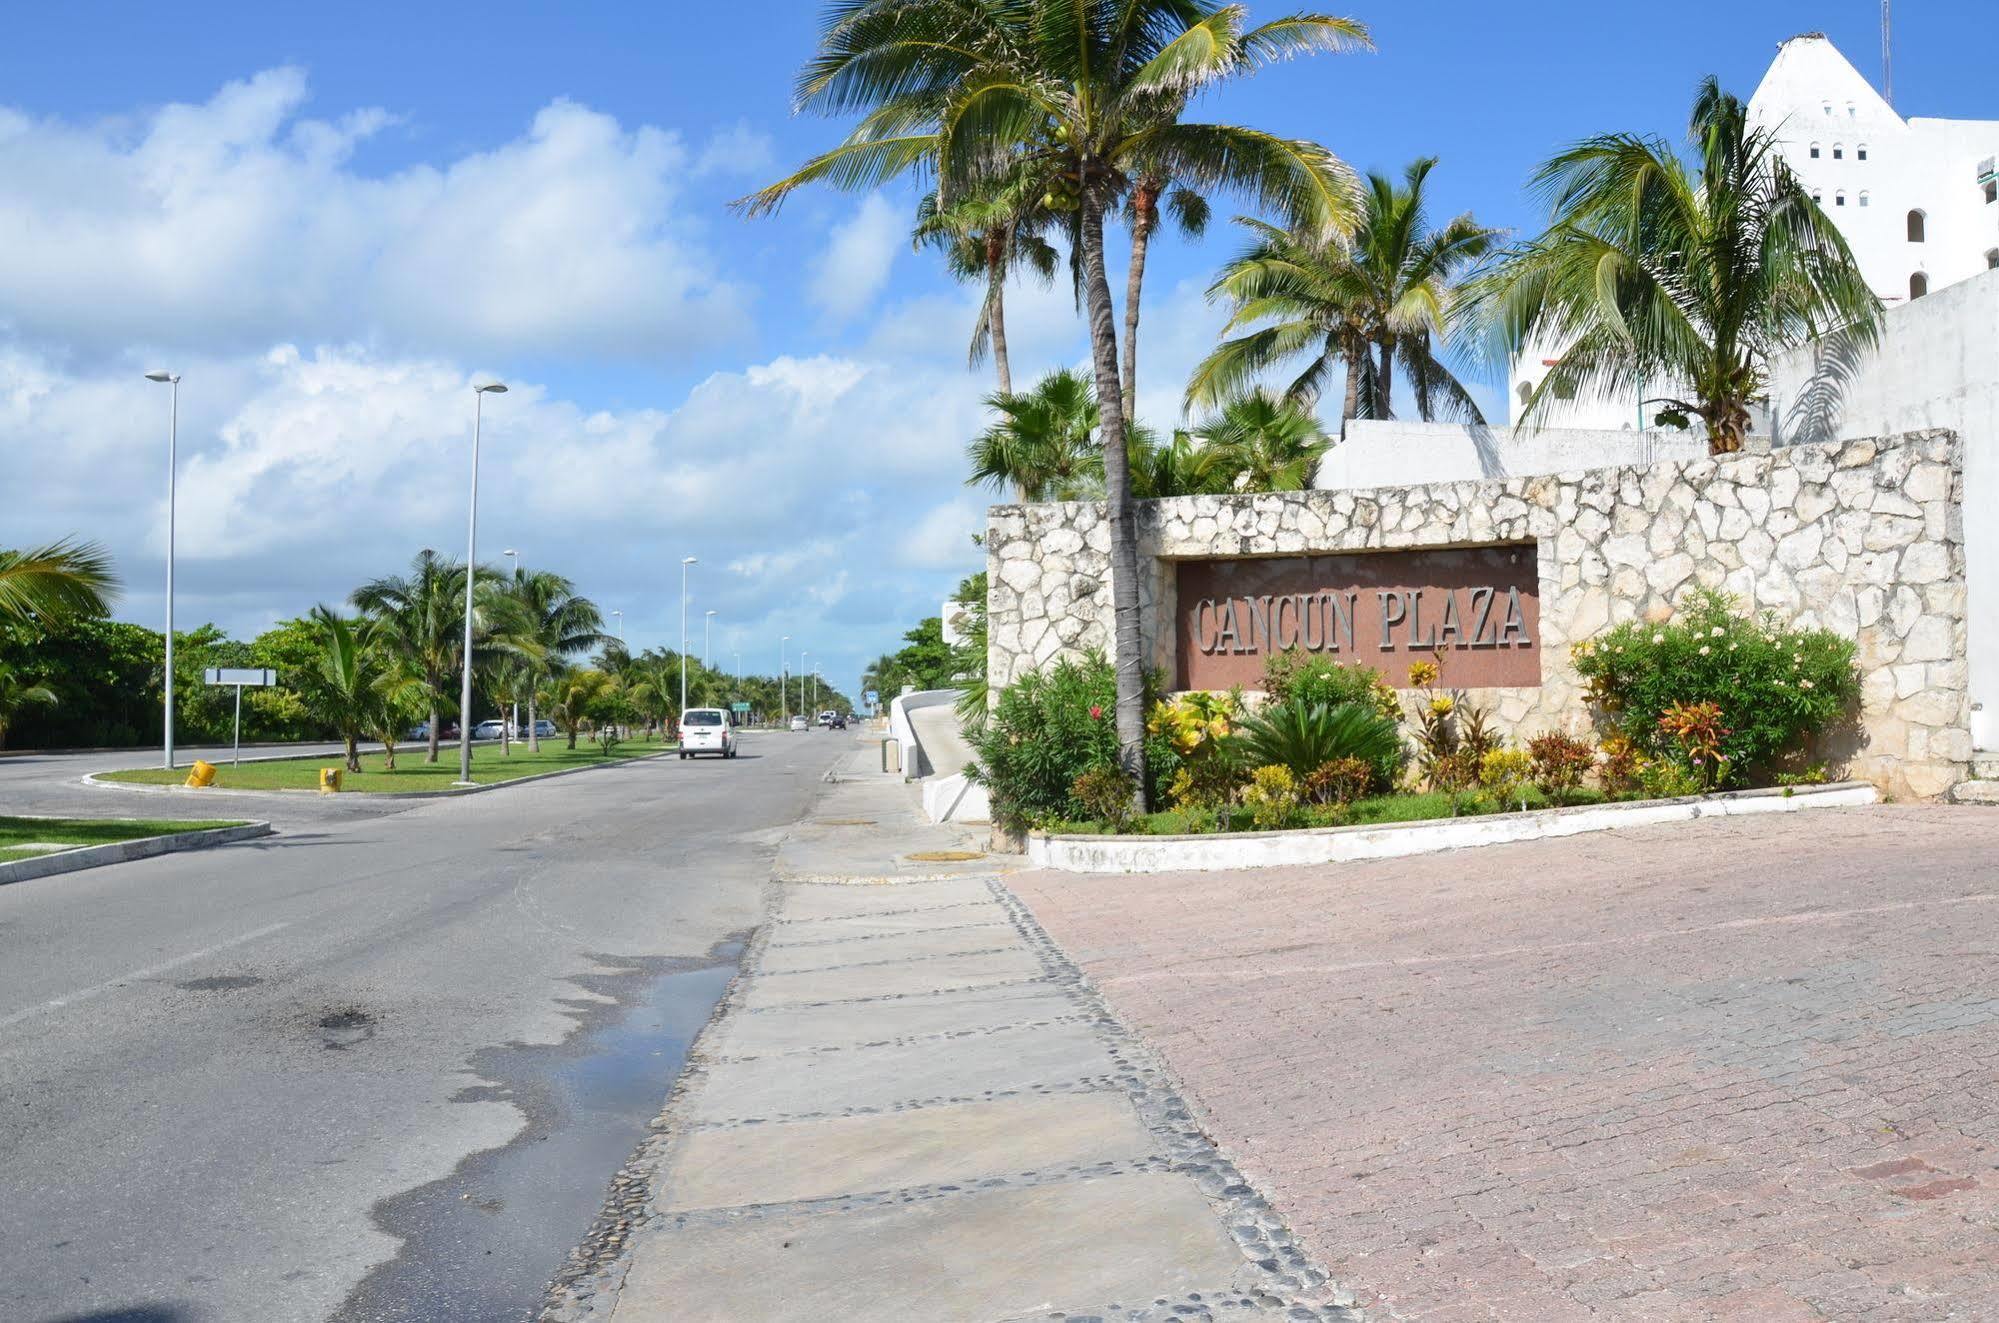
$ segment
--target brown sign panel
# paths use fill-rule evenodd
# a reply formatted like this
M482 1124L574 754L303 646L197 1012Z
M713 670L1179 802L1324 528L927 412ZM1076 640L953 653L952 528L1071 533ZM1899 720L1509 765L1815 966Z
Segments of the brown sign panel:
M1268 656L1291 647L1381 669L1392 684L1407 688L1409 663L1431 657L1443 661L1443 683L1448 687L1539 686L1540 674L1537 548L1527 545L1179 562L1177 600L1178 688L1187 689L1258 688Z

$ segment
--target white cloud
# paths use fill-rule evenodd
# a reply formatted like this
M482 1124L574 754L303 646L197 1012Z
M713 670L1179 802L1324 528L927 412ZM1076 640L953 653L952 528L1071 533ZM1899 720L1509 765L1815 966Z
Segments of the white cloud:
M774 143L769 135L753 127L746 121L738 121L715 132L704 146L693 166L693 174L699 177L741 178L763 182L778 169Z
M904 531L898 549L900 564L914 568L973 573L984 559L984 552L971 541L973 535L985 531L987 503L968 496L947 501L933 507L912 522Z
M843 324L868 309L885 286L897 254L908 246L908 220L879 194L869 194L850 219L834 227L824 251L816 259L808 290L811 300L831 324Z
M636 356L724 339L746 327L743 293L720 277L692 219L679 213L679 178L692 168L680 135L648 126L627 130L611 117L565 100L549 104L518 138L441 165L415 165L378 178L351 168L354 148L396 122L384 109L359 109L332 120L302 118L308 85L302 71L285 67L227 85L205 103L166 105L145 116L81 124L0 110L0 296L1 315L18 335L95 354L142 342L167 350L246 350L293 338L565 355Z

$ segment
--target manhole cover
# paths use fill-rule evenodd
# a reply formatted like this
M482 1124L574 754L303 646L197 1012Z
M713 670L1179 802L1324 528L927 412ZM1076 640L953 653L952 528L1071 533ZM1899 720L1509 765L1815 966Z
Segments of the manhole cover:
M910 861L925 862L956 862L976 860L984 857L983 852L948 850L915 852L905 857Z

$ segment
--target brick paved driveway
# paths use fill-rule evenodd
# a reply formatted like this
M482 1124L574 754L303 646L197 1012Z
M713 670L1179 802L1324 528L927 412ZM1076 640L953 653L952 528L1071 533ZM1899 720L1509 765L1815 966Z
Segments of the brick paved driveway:
M1007 879L1128 1022L1161 1049L1218 1141L1272 1198L1316 1256L1382 1317L1432 1320L1737 1319L1994 1320L1999 1308L1999 810L1918 805L1703 822L1361 865L1123 878L1026 873Z

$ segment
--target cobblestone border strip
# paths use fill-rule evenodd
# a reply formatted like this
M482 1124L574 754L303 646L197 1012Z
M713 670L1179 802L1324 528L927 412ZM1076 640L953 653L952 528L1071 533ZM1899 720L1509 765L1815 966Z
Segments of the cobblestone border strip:
M1204 1133L1153 1050L1114 1015L1101 995L1013 893L996 878L990 884L996 898L1013 919L1023 939L1050 970L1053 982L1066 988L1097 1026L1120 1067L1114 1079L1130 1098L1140 1118L1168 1156L1170 1170L1192 1176L1205 1196L1224 1211L1230 1234L1266 1280L1266 1286L1243 1297L1203 1301L1152 1300L1135 1312L1116 1305L1098 1316L1131 1320L1233 1317L1250 1303L1287 1318L1360 1323L1353 1293L1333 1282L1328 1271L1308 1258L1279 1215ZM1049 1318L1079 1323L1090 1315L1050 1314ZM1225 1311L1217 1316L1210 1303Z
M967 931L976 928L1011 928L1005 919L995 919L977 923L944 924L933 927L791 942L784 943L784 950L808 950L821 947L880 941L917 935Z
M932 1033L904 1035L895 1038L853 1043L827 1044L761 1053L714 1055L711 1061L744 1062L797 1057L809 1057L876 1048L911 1046L927 1042L943 1043L1025 1029L1042 1029L1089 1022L1090 1016L1079 1012L1005 1024L956 1029Z

